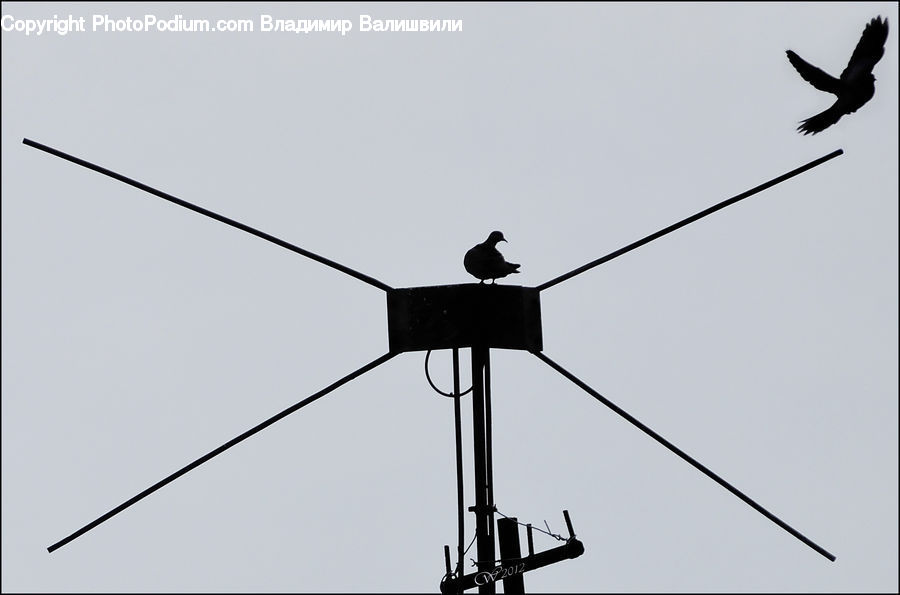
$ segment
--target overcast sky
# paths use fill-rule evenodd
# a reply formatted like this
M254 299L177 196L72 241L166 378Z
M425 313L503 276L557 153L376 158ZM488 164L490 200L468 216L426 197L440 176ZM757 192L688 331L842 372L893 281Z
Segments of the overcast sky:
M444 571L443 546L457 541L452 403L428 388L421 352L400 355L210 461L50 555L45 548L229 439L388 351L384 292L290 251L23 144L26 137L96 163L352 267L394 287L469 283L462 254L497 228L509 239L500 249L522 272L501 282L533 287L840 147L845 155L541 293L544 353L836 556L831 563L524 351L492 350L495 501L503 513L564 534L563 509L568 509L586 554L524 575L527 592L665 591L894 592L898 591L898 6L894 3L263 4L3 3L2 13L18 19L86 18L87 32L2 35L2 587L4 591L120 591L435 592ZM891 28L872 101L818 136L802 136L794 128L834 100L802 80L784 57L787 48L835 76L841 73L869 19L887 16ZM254 33L91 32L92 16L252 20ZM360 32L360 14L377 19L460 19L461 32ZM352 32L259 32L263 14L282 19L350 19ZM472 504L470 398L463 401L467 506ZM450 388L449 351L431 356L434 381ZM559 544L536 533L538 551Z

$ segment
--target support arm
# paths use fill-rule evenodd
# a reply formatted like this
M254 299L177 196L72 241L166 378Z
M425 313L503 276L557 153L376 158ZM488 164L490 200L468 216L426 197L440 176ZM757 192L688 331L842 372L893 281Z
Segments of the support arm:
M385 291L390 291L391 287L378 280L331 260L224 216L188 202L117 173L66 153L26 138L22 143L108 176L173 203L199 213L266 240L311 259L319 262Z
M48 547L48 552L52 552L99 525L159 489L247 438L327 394L394 357L397 353L389 352L349 374L316 393L289 407L199 458L128 500L70 535Z
M615 251L540 285L535 289L542 291L579 274L624 254L630 251L728 206L773 186L779 183L806 171L842 154L844 150L838 149L829 154L824 156L738 195L721 202Z
M817 552L831 561L836 560L835 556L813 542L791 527L726 481L644 424L590 387L541 352L531 352L538 358L608 407L709 477L782 528Z

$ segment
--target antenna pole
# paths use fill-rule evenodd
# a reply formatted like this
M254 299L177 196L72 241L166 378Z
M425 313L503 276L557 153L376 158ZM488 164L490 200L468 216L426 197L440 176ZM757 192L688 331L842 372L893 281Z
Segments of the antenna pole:
M491 488L492 479L489 474L488 454L490 450L488 427L485 411L486 403L486 392L485 373L489 363L489 348L483 344L475 344L471 347L473 386L473 426L474 438L473 442L474 460L475 506L469 509L475 512L476 520L477 552L477 566L479 571L490 571L494 565L495 557L493 519L490 509L492 507ZM493 580L479 586L479 595L494 595L497 589Z
M494 540L495 526L495 504L493 490L492 447L492 425L490 357L489 348L484 348L484 391L485 413L485 449L486 493L489 519L488 524L491 534L491 563L495 560L495 544Z
M497 531L502 564L516 564L522 559L517 518L513 517L497 519ZM514 574L503 579L504 595L524 595L525 591L523 574Z
M458 527L458 544L456 574L458 578L464 574L465 518L464 512L465 506L463 476L463 463L461 419L459 357L459 349L454 347L452 351L455 431L456 454Z

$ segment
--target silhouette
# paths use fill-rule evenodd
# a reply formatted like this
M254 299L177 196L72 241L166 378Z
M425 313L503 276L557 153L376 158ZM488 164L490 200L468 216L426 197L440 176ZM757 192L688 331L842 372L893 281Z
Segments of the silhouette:
M511 521L505 526L516 532L516 519L499 512L493 504L490 416L490 348L525 349L583 390L817 552L834 562L835 557L786 524L740 491L542 353L539 292L619 256L708 215L817 166L843 153L840 149L680 221L535 288L511 287L485 291L485 299L471 303L459 298L461 285L397 289L270 235L99 166L26 138L23 143L120 181L134 187L257 236L329 266L387 292L390 351L278 413L199 458L47 548L50 553L82 535L156 491L251 436L379 366L404 351L453 348L454 389L455 419L458 485L459 537L457 572L451 571L449 549L445 544L446 573L440 583L441 593L460 593L474 586L483 587L494 581L501 568L521 577L521 573L585 553L583 544L577 540L567 511L563 511L569 534L566 544L534 554L529 523L529 556L520 558L518 545L508 541L512 554L503 546L505 530L501 521ZM460 397L457 380L459 374L458 347L470 347L472 359L472 388L476 490L475 502L478 572L463 575L464 539ZM478 278L492 280L517 272L519 265L506 262L495 246L504 239L501 232L493 231L485 242L469 249L464 260L465 268ZM494 511L505 518L497 522L501 557L516 564L496 567L494 543ZM487 329L476 328L474 335L461 327L487 323ZM402 343L396 344L393 333L401 334ZM428 358L426 354L425 371L428 379Z
M888 21L878 16L867 24L847 66L838 79L805 61L790 49L786 51L788 59L801 76L815 88L836 95L837 99L833 105L824 111L802 121L797 130L807 134L816 134L834 124L844 115L855 112L873 97L875 90L875 78L872 72L874 66L882 57L888 32Z
M464 268L471 274L479 279L481 283L490 278L494 284L495 279L504 277L512 273L518 273L519 264L508 263L497 249L496 244L501 241L506 241L501 231L493 231L485 242L478 244L466 252L464 259Z

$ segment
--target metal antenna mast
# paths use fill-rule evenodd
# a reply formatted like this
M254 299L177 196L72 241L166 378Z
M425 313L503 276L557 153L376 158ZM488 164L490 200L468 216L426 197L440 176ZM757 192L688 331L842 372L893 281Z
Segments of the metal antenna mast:
M818 553L834 562L834 556L775 516L752 499L543 354L540 306L540 292L821 164L844 153L840 149L717 204L536 287L469 284L395 289L376 279L280 239L89 162L25 138L22 143L100 173L271 242L344 273L386 292L387 302L389 351L294 405L269 418L175 472L47 548L53 552L181 476L247 438L403 352L453 349L453 392L454 408L458 487L459 540L455 570L451 569L449 547L445 546L446 573L440 585L443 594L458 593L477 586L481 595L494 594L497 580L503 580L505 593L524 593L523 573L563 560L581 556L585 547L576 537L568 511L563 511L569 535L562 546L535 553L531 525L527 524L528 556L521 556L517 518L504 516L495 523L492 464L490 348L527 350L535 356ZM459 377L459 349L468 347L471 352L472 375L474 476L475 505L469 508L476 517L477 571L465 576L463 569L465 523L462 473L461 419ZM495 535L499 536L500 560L496 555Z

